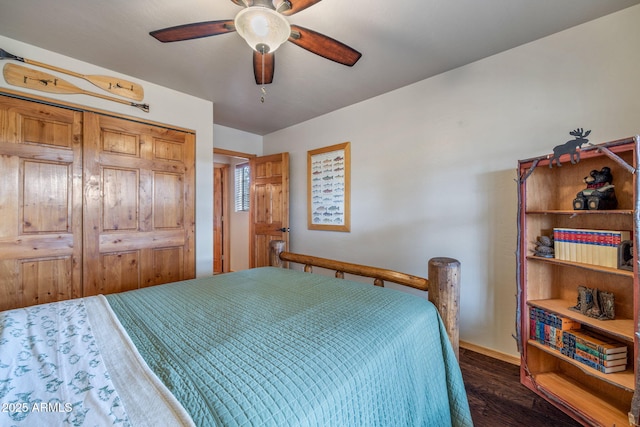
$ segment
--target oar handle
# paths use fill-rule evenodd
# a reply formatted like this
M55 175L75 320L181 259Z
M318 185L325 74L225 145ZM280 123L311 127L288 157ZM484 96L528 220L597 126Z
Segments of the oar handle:
M24 58L14 55L0 48L0 59L9 59L16 60L22 62L24 62Z
M131 105L142 110L143 111L148 113L149 111L149 105L145 103L146 104L131 103Z
M55 66L28 59L12 54L8 52L3 49L0 49L0 59L10 59L36 66L59 72L80 78L84 78L85 76L70 70L63 69Z
M80 93L100 98L111 101L118 102L122 104L132 106L140 109L145 112L149 113L149 105L145 103L145 104L136 103L122 99L117 98L106 95L100 93L88 91L80 89Z
M57 67L56 66L43 63L34 60L22 58L22 62L32 65L37 66L54 71L73 76L78 78L85 79L84 75L73 71Z

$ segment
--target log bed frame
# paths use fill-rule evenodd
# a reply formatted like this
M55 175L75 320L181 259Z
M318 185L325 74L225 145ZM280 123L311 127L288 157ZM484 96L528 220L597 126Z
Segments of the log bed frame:
M460 262L452 258L439 257L430 259L428 263L428 279L391 270L300 254L285 251L285 242L281 240L273 240L270 244L270 265L275 267L286 268L290 262L304 265L304 271L311 273L314 266L335 271L335 277L343 279L345 273L374 279L374 285L383 287L386 281L428 292L428 298L436 307L442 319L457 358L459 353L459 306L460 284Z

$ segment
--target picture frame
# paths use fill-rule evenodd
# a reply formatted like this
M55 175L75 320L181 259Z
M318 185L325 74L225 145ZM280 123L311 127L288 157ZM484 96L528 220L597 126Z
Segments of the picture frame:
M343 143L307 151L307 194L308 230L322 230L346 232L350 232L350 142Z

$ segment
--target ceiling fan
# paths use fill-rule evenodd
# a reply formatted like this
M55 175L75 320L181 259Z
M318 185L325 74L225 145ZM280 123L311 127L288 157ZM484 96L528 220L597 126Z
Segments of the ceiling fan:
M322 0L230 0L234 3L245 8L239 12L233 20L208 21L181 25L152 31L149 34L161 42L174 42L218 35L237 31L245 40L253 50L253 65L256 85L272 84L275 64L274 51L287 40L313 53L341 64L352 66L360 59L361 53L336 40L312 30L295 25L290 25L285 17L299 12L321 1Z

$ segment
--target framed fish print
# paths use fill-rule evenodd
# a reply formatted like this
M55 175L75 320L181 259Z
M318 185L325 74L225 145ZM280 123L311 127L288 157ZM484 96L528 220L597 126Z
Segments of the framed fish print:
M350 232L350 142L344 143L308 151L307 161L308 181L308 202L307 206L308 216L308 229L315 230L325 230Z

